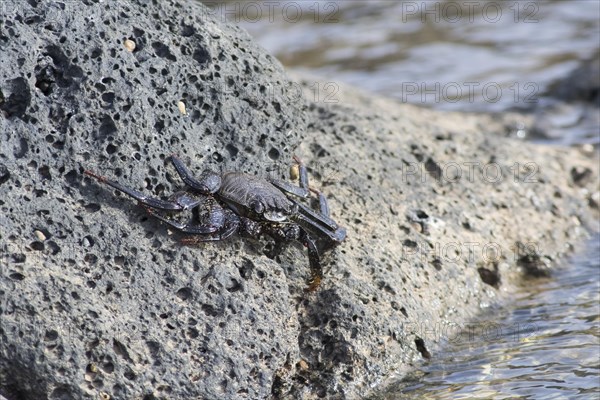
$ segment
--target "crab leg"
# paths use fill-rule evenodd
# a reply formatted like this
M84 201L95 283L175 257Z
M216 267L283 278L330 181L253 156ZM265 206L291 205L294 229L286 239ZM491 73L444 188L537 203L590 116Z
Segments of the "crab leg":
M179 175L185 184L203 194L212 194L218 191L221 185L221 176L215 172L209 171L204 171L199 179L194 178L192 174L181 160L174 153L171 157L171 161Z
M314 241L307 232L301 229L299 239L305 247L307 247L308 252L309 262L311 273L311 277L310 281L309 286L306 290L309 292L313 292L317 289L321 282L323 277L323 271L320 263L320 259L318 251L316 245Z
M329 209L327 200L324 194L318 190L311 187L310 190L318 196L320 212L322 216L329 217L330 215L330 211Z
M199 207L195 210L199 212L194 214L193 219L185 223L174 221L158 213L149 207L145 207L146 211L152 216L180 231L188 234L209 235L217 232L221 232L224 228L228 228L225 233L229 233L230 230L235 230L239 224L238 218L233 216L231 211L223 209L223 207L210 197L207 197L197 200L195 206ZM181 194L179 193L175 195L184 198L190 198L189 194L185 193ZM233 228L229 225L235 225Z
M273 256L277 255L281 250L280 246L281 240L296 240L303 244L307 248L311 275L309 286L306 290L311 292L317 289L321 282L323 277L323 271L320 262L320 257L318 249L314 240L309 232L299 225L294 224L292 225L282 227L274 232L267 233L276 241L276 247L274 250Z
M299 187L287 182L276 179L271 180L271 183L280 189L288 193L299 197L306 198L310 196L308 177L307 169L303 162L296 156L293 156L294 160L298 166L299 172Z
M297 204L301 213L302 214L313 222L313 224L319 224L323 225L330 230L336 230L338 227L337 223L332 219L326 215L322 214L303 204L293 200L291 201Z
M209 234L205 236L197 236L189 237L181 239L180 243L187 245L191 245L203 242L215 241L219 241L226 240L234 234L239 230L240 220L236 217L231 217L219 231Z
M329 217L330 213L326 197L320 191L309 186L308 179L307 169L303 162L295 155L293 160L297 163L299 170L299 187L284 181L274 179L270 182L284 192L303 198L310 197L310 191L318 195L320 212L315 211L301 203L291 199L298 207L301 213L303 220L312 227L318 230L337 242L343 241L346 235L345 229L338 226L336 222Z
M181 211L188 207L186 207L176 202L170 201L166 201L151 197L132 189L126 187L116 182L94 173L91 171L87 170L83 172L89 176L94 178L100 182L108 185L123 193L124 193L137 200L143 205L169 211Z
M299 221L303 222L307 227L314 229L330 238L333 242L340 242L344 240L346 236L346 229L337 225L333 228L329 228L318 222L323 222L321 221L313 219L303 213L299 213L298 216ZM307 208L305 209L307 210L313 211Z
M148 207L144 207L149 215L159 220L184 233L193 234L210 234L215 232L219 230L220 226L208 225L193 225L190 223L185 224L176 222L165 217L156 212Z

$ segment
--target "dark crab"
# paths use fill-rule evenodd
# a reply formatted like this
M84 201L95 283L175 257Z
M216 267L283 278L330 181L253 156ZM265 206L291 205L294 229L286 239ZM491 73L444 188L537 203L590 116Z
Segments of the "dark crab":
M172 155L170 159L176 170L186 185L186 189L173 194L167 201L150 197L90 171L85 171L86 174L134 198L153 216L179 231L193 236L182 239L184 244L194 244L199 242L224 240L237 233L246 234L253 237L268 235L276 241L278 250L280 242L294 240L302 243L307 248L311 273L311 280L308 290L313 291L318 287L323 276L319 253L321 249L326 249L344 241L347 231L330 218L327 200L321 192L309 186L306 166L295 156L293 160L298 164L299 186L275 179L268 180L255 176L238 172L228 172L221 175L211 171L205 171L196 179L177 156ZM186 222L180 222L167 217L163 212L179 212L191 209L192 217ZM318 212L294 198L311 198L311 192L317 195L319 203Z

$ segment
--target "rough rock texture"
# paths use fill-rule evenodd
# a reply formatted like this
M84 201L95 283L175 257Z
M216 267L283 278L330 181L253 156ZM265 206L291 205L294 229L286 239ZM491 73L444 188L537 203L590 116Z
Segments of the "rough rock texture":
M504 138L510 130L519 129L532 119L514 114L487 116L436 112L368 95L337 83L339 104L311 104L308 133L297 152L313 154L324 166L325 176L333 178L332 186L323 186L326 193L335 193L334 214L351 228L351 236L337 254L324 288L301 316L301 355L312 368L295 373L325 392L327 398L361 398L375 382L388 382L402 377L412 363L422 357L435 363L435 350L456 336L468 320L479 310L497 305L510 296L514 282L525 277L547 276L560 256L571 250L588 230L598 231L598 203L600 183L598 179L598 155L583 153L578 150L537 145ZM310 398L314 389L296 385L294 395ZM309 79L302 83L309 89L320 83Z
M546 275L557 257L571 248L597 216L598 163L575 150L543 147L502 138L510 128L506 121L484 116L439 113L368 96L340 87L335 104L305 100L283 74L281 66L238 29L218 23L199 4L182 1L135 1L110 4L98 2L18 2L2 9L0 75L0 227L0 393L10 399L128 398L165 399L357 398L425 356L435 360L435 345L476 312L499 301L519 274ZM318 293L304 294L308 272L305 250L293 244L276 260L265 256L266 241L235 240L193 248L180 246L163 225L148 218L134 203L81 175L85 168L100 171L127 185L157 196L166 196L182 185L165 158L178 152L196 173L205 168L232 169L282 176L293 152L302 156L311 167L313 182L329 196L333 217L349 229L348 240L324 258L329 270ZM124 46L127 39L137 44L133 53Z
M25 398L95 398L104 393L120 399L148 396L182 398L266 397L270 392L274 374L286 363L286 358L296 359L298 324L281 267L241 243L197 249L181 248L158 223L149 220L131 203L81 177L84 168L94 169L156 196L171 194L181 183L164 158L176 152L195 168L242 168L250 172L273 173L274 159L288 159L305 127L304 102L285 77L281 66L237 28L218 24L199 3L174 1L152 2L25 2L2 6L0 44L0 98L1 126L0 187L2 264L0 282L0 391L22 393ZM133 53L125 47L126 39L136 43ZM186 116L178 108L179 100L185 104Z

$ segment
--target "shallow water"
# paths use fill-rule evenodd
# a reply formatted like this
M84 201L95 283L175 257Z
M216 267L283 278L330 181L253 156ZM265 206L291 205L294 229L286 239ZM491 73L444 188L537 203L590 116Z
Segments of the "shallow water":
M518 136L563 145L600 144L600 114L597 89L600 73L578 74L571 81L569 76L587 60L600 58L600 2L593 0L521 1L320 1L228 1L208 2L217 16L246 29L257 41L286 66L324 78L314 84L315 101L337 101L334 81L341 81L406 102L440 109L483 112L523 111L536 115L536 128L543 132L541 137L530 131ZM551 278L530 281L515 295L515 303L468 325L466 331L450 333L445 349L417 371L412 382L400 382L381 397L388 399L449 398L600 398L600 236L595 236L584 253L574 258ZM565 82L571 82L565 91L555 89Z
M600 58L600 3L594 0L522 1L477 0L473 1L326 1L305 0L301 1L233 1L207 2L219 18L243 27L264 47L285 65L324 78L314 86L316 101L337 101L334 81L341 81L406 102L450 110L497 112L515 109L534 113L552 141L561 144L584 143L600 144L600 115L597 91L593 108L582 103L566 104L552 96L558 83L564 80L586 60ZM580 73L577 79L584 91L591 87L584 80L591 79L598 86L599 78L585 78Z
M507 309L495 311L493 316L482 316L480 320L471 322L466 330L448 335L448 343L442 352L433 355L432 361L420 367L413 382L401 382L393 386L381 399L419 399L424 398L447 399L471 398L570 399L591 399L600 397L600 236L595 235L584 252L575 256L549 279L527 281L515 295L515 302Z

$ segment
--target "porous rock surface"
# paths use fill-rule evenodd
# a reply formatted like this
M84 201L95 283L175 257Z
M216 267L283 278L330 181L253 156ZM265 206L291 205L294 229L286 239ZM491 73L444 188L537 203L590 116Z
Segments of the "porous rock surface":
M491 117L436 112L364 95L341 86L334 104L302 96L277 63L238 29L220 22L196 2L174 1L137 1L106 2L17 2L2 9L0 76L0 250L0 393L9 399L133 398L164 399L360 398L391 376L398 376L425 357L434 360L437 342L445 340L439 327L460 325L482 308L500 302L518 275L546 275L556 258L576 244L597 211L598 164L575 150L543 147L502 138L511 125ZM182 185L166 158L176 152L197 173L204 169L237 170L282 177L293 153L302 156L310 167L312 182L328 195L333 217L348 229L348 240L324 257L327 274L317 293L304 293L308 271L304 248L292 244L276 259L266 257L268 242L242 239L196 247L180 246L167 228L149 217L131 201L82 175L89 168L153 196L166 196Z
M243 169L249 172L271 173L276 159L288 160L306 126L303 100L285 78L281 65L251 41L247 34L233 26L219 24L198 2L167 1L16 2L10 7L3 4L0 69L1 151L0 162L1 246L3 253L0 282L0 392L17 393L28 399L96 398L106 395L116 399L151 398L263 398L270 393L274 374L290 359L296 359L298 323L282 267L241 244L189 249L180 247L157 222L149 221L131 201L113 197L113 192L82 178L83 169L98 171L152 195L166 196L182 184L165 159L175 152L194 168ZM179 108L180 100L185 106L185 116ZM135 42L133 52L124 45Z
M312 368L298 374L315 387L293 385L295 398L311 398L315 391L323 398L364 398L376 383L380 388L409 376L410 366L423 359L435 364L435 352L451 340L470 340L463 335L469 320L479 311L492 309L511 297L515 282L549 275L561 256L574 249L590 231L598 231L599 168L598 155L582 150L543 146L505 138L533 122L531 117L514 114L492 116L437 112L366 94L336 82L338 104L310 104L308 133L296 152L318 159L325 192L334 194L334 213L339 221L351 227L349 237L336 254L323 288L301 313L300 353ZM306 96L311 99L313 87L324 82L298 75L296 79L306 88ZM478 331L476 340L486 340L486 333Z

